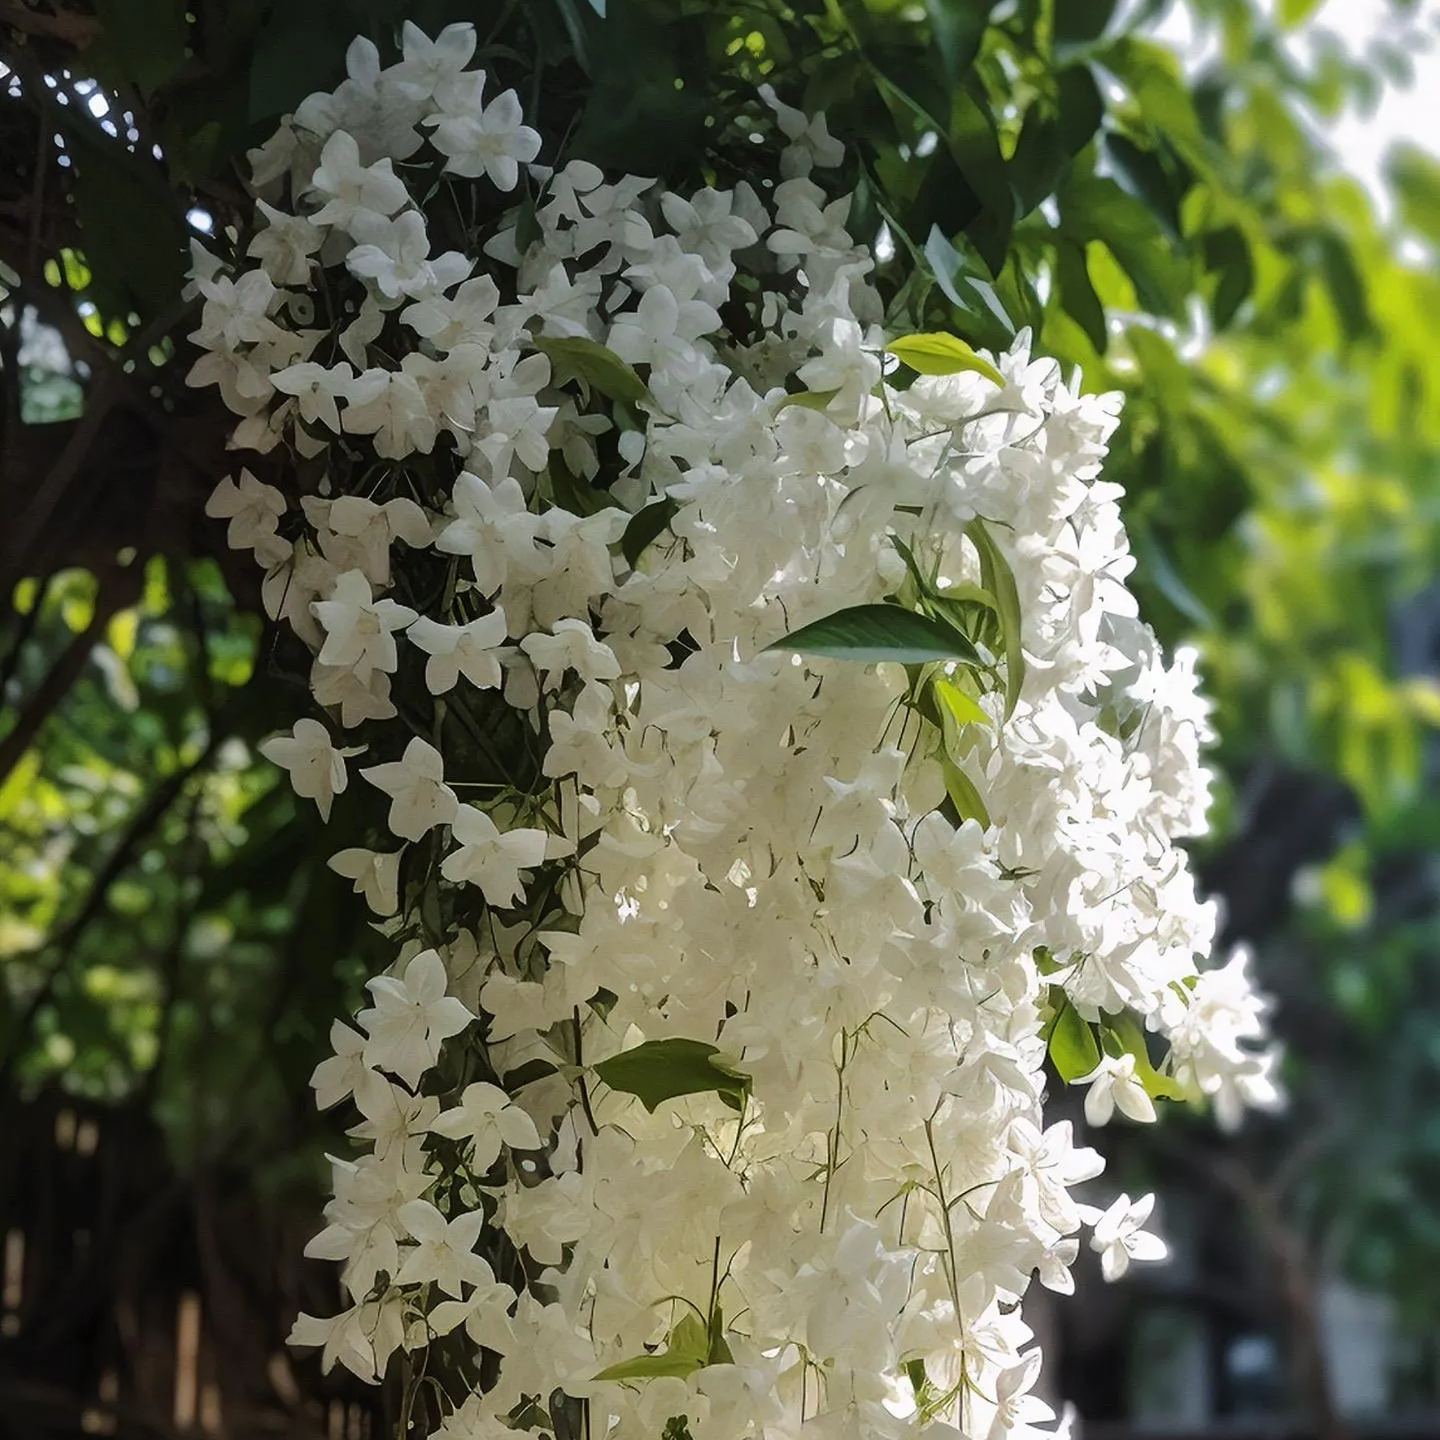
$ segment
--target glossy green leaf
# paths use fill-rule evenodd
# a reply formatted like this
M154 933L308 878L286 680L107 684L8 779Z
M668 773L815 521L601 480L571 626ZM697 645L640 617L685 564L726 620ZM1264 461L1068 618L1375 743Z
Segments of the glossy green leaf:
M680 507L674 500L664 497L645 506L633 516L627 525L620 542L623 555L632 568L636 566L641 555L666 529Z
M676 1325L664 1350L635 1357L606 1368L593 1377L598 1381L667 1377L686 1378L709 1363L711 1344L707 1327L692 1313L687 1311Z
M990 717L973 697L953 682L943 677L936 677L932 684L939 704L957 726L975 724L988 726L991 722Z
M941 621L897 605L871 604L848 608L803 627L768 646L768 650L785 650L868 663L889 662L908 664L950 660L978 666L982 662L974 646L962 632Z

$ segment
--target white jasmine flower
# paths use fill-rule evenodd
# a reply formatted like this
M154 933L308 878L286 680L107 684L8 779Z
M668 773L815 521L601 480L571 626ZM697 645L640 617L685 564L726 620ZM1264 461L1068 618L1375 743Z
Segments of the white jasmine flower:
M287 505L283 494L274 487L261 482L247 469L242 467L238 482L228 477L222 480L207 499L205 513L213 518L228 519L227 541L231 549L267 550L277 538L276 532L279 520L286 513Z
M1105 1054L1094 1070L1076 1079L1075 1083L1090 1085L1085 1102L1086 1119L1091 1125L1102 1126L1109 1122L1116 1108L1130 1119L1143 1123L1153 1122L1156 1118L1154 1105L1136 1073L1135 1055L1126 1054L1118 1058Z
M500 907L512 905L524 896L521 871L533 868L545 858L547 834L537 829L513 829L502 833L488 814L472 806L461 806L453 818L451 830L457 846L442 862L442 874L449 880L479 886L488 904Z
M322 199L321 208L310 218L314 224L349 229L358 216L368 215L390 217L408 203L409 196L403 181L394 174L391 160L388 156L368 166L360 164L359 146L353 136L339 129L325 143L318 168L314 171L310 189Z
M474 177L485 175L500 191L512 191L518 182L519 165L534 160L540 149L540 134L524 125L522 108L514 90L505 91L483 107L481 101L485 78L483 72L472 72L453 81L442 98L443 111L426 122L434 127L432 139L437 150L447 158L446 170L456 175Z
M331 870L354 882L354 893L362 895L372 912L380 916L393 915L398 908L398 887L399 865L403 850L389 853L377 852L361 848L348 848L334 854L327 863Z
M453 823L459 807L457 797L444 780L443 756L419 736L410 740L400 760L364 768L360 773L365 779L391 797L392 802L386 822L392 833L405 840L418 841L433 827Z
M362 680L374 671L394 672L398 661L394 632L405 628L415 620L417 612L390 599L374 599L370 582L360 570L352 569L338 576L328 599L313 602L311 609L327 635L318 655L319 663L351 669Z
M351 1095L369 1069L363 1061L364 1037L342 1021L335 1020L330 1031L330 1042L334 1054L318 1063L309 1081L316 1092L316 1107L324 1111Z
M346 790L348 778L344 761L347 757L361 753L364 747L339 749L332 744L329 732L322 723L311 718L297 720L290 734L277 736L260 743L260 754L288 771L292 787L299 798L314 799L323 821L328 819L334 796Z
M486 1172L499 1156L502 1144L516 1149L540 1150L542 1143L534 1122L527 1113L514 1104L503 1090L492 1084L477 1082L466 1087L458 1105L438 1115L428 1128L452 1140L470 1141L472 1169L479 1174Z
M375 1004L359 1014L358 1021L368 1038L364 1050L366 1065L392 1072L412 1088L438 1058L441 1042L463 1030L474 1018L459 1000L445 994L447 980L442 960L434 950L426 950L409 960L401 978L383 975L366 982Z
M432 695L442 694L452 690L461 675L479 689L496 688L502 683L501 658L506 649L507 624L503 608L497 607L489 613L462 625L446 625L421 616L406 632L410 640L429 655L425 672L426 685Z
M1107 1281L1116 1281L1125 1274L1132 1260L1145 1262L1163 1260L1168 1253L1165 1243L1157 1237L1141 1229L1153 1210L1155 1199L1153 1194L1147 1195L1132 1203L1128 1195L1122 1193L1103 1214L1092 1211L1093 1232L1089 1246L1101 1256L1102 1273Z

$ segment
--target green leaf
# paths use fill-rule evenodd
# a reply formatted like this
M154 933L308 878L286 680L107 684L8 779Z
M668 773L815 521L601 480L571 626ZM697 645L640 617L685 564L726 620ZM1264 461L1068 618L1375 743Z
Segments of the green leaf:
M96 0L95 12L101 28L98 38L86 51L86 64L94 68L89 72L106 83L122 89L132 85L147 97L179 71L187 59L187 0Z
M558 453L552 457L547 470L551 495L557 505L573 514L585 516L597 514L607 506L608 494L595 488L572 474L568 468L559 458Z
M593 1378L598 1381L667 1377L686 1378L709 1363L712 1346L710 1334L696 1315L688 1311L673 1329L665 1350L632 1358L602 1370Z
M1081 1016L1062 989L1051 987L1052 998L1058 994L1057 1010L1048 1033L1048 1053L1057 1073L1068 1084L1093 1071L1100 1063L1101 1053L1091 1026Z
M1279 0L1278 13L1282 27L1288 29L1296 27L1308 19L1318 7L1320 0Z
M1104 308L1096 292L1090 276L1083 244L1062 242L1055 247L1056 278L1061 306L1082 329L1098 354L1103 355L1107 349L1109 338Z
M612 399L634 405L648 398L648 389L636 371L608 348L585 337L554 337L536 336L533 340L536 349L550 358L560 384L571 378L578 379Z
M1017 588L1011 568L981 520L977 518L966 527L966 533L980 556L983 587L995 597L998 604L1003 634L1006 669L1006 720L1012 715L1023 686L1026 670L1022 642L1022 618Z
M775 407L776 414L790 406L797 406L823 412L838 393L838 388L824 391L808 392L798 392L785 396Z
M947 755L942 762L942 766L947 794L961 821L973 819L984 829L989 829L991 822L988 809L977 787L961 767Z
M974 665L982 664L978 651L962 632L939 620L896 605L872 604L847 608L804 627L769 645L766 650L788 650L867 663L890 662L905 664L952 660Z
M932 224L923 249L923 258L941 291L963 314L967 328L992 349L1003 349L1015 335L1018 324L993 284L980 270L983 263L962 236L954 243L939 226Z
M1212 320L1216 329L1223 329L1229 325L1240 306L1251 292L1254 282L1254 268L1249 245L1239 227L1229 226L1205 235L1203 250L1206 265L1218 278L1210 303Z
M1062 56L1095 43L1102 37L1117 8L1117 0L1061 0L1055 7L1053 26L1053 41L1056 51Z
M635 514L628 523L621 539L621 552L633 570L641 555L656 538L665 531L679 508L677 502L667 497L649 503Z
M976 700L952 681L938 675L931 683L943 711L947 712L957 727L969 724L990 725L990 718Z
M741 1109L751 1084L751 1076L740 1070L714 1045L684 1037L646 1042L594 1065L595 1073L612 1089L637 1096L651 1113L662 1101L690 1094L714 1092L732 1109Z
M970 69L977 55L990 12L997 0L926 0L925 7L930 23L933 44L940 56L946 80L953 85Z
M999 386L1005 386L1004 376L990 361L986 360L964 341L954 336L938 332L929 332L900 337L886 345L886 350L918 373L926 375L950 375L968 371L978 373Z

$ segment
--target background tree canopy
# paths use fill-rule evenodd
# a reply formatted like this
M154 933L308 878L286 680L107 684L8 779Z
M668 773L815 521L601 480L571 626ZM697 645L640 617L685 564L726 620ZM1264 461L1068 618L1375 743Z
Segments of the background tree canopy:
M1415 1326L1434 1325L1440 1240L1435 878L1425 860L1440 837L1440 810L1427 795L1440 634L1433 596L1440 494L1440 361L1428 320L1439 309L1440 167L1413 148L1391 157L1394 216L1383 221L1317 138L1317 124L1402 74L1421 25L1417 5L1391 3L1386 44L1364 57L1292 42L1320 6L1285 0L1273 17L1250 0L1191 0L1208 58L1188 67L1153 35L1165 5L1094 0L308 0L0 0L0 247L3 525L0 529L0 1068L17 1095L53 1086L153 1113L185 1168L310 1201L322 1132L304 1085L332 1016L353 1004L377 943L326 862L318 831L253 747L304 703L301 669L263 619L249 566L234 567L202 504L226 465L227 418L209 397L185 389L187 239L240 225L249 208L239 163L309 92L336 83L356 33L388 45L403 17L432 32L456 18L477 23L481 62L521 94L550 156L581 158L682 184L729 183L753 170L763 85L827 122L847 150L854 233L873 234L892 331L947 330L987 347L1029 326L1036 346L1128 399L1106 478L1124 485L1146 613L1167 641L1199 643L1221 731L1219 825L1203 868L1228 903L1232 936L1256 940L1291 1049L1292 1116L1230 1153L1231 1183L1262 1235L1276 1214L1306 1255L1340 1255L1351 1271L1399 1296ZM1302 1377L1313 1315L1286 1317ZM1195 1123L1182 1142L1203 1157L1213 1140ZM1323 1376L1300 1397L1324 1414Z

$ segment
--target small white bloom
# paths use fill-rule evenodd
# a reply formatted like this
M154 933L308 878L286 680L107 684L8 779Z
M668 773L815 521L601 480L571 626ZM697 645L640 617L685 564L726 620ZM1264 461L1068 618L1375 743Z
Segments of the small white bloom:
M295 793L302 798L315 800L322 819L328 820L334 796L345 791L348 778L345 763L347 757L361 753L361 748L338 749L332 744L329 732L319 721L306 717L296 722L290 735L281 735L262 742L259 748L261 754L287 770Z
M380 916L393 915L398 908L398 881L400 860L404 850L389 853L377 852L361 848L348 848L334 854L327 863L330 869L353 882L354 893L362 895L372 912Z
M454 1140L471 1141L471 1164L476 1173L485 1173L498 1157L502 1144L516 1149L537 1150L543 1146L533 1120L500 1087L484 1082L477 1082L466 1087L458 1106L440 1113L429 1126L433 1132Z
M401 978L379 975L366 983L375 1003L356 1018L369 1037L363 1050L367 1065L392 1072L413 1088L438 1058L441 1042L463 1030L474 1017L459 1000L445 994L447 982L444 966L436 950L426 950L410 959Z
M329 598L312 603L312 611L327 635L318 657L319 663L352 669L363 681L374 671L393 672L399 662L394 632L408 626L416 617L415 611L392 600L374 598L370 582L360 570L350 570L337 577Z
M1090 1088L1085 1099L1086 1120L1092 1125L1099 1127L1109 1123L1116 1108L1130 1119L1143 1123L1153 1122L1156 1118L1154 1104L1136 1073L1136 1057L1128 1053L1118 1058L1105 1054L1094 1070L1076 1079L1075 1084L1088 1084Z
M1107 1281L1115 1281L1125 1274L1132 1260L1147 1262L1164 1260L1169 1251L1163 1240L1141 1229L1153 1210L1156 1196L1148 1194L1133 1202L1127 1194L1121 1194L1103 1214L1091 1211L1093 1231L1089 1247L1101 1256L1102 1273Z
M509 192L518 184L519 165L534 160L540 151L540 134L523 125L523 111L516 92L508 89L482 108L481 100L485 77L483 72L470 72L449 85L444 110L426 122L434 127L433 144L446 159L446 171L460 176L477 177L485 174L498 189Z
M500 907L510 906L525 894L520 872L540 864L545 858L548 837L543 830L518 828L501 832L489 815L475 807L461 806L451 824L456 846L442 863L442 873L448 880L476 884L482 891L488 904Z
M447 625L421 616L406 632L411 641L430 656L426 664L425 681L431 694L442 694L452 690L461 675L479 689L498 688L502 682L501 660L508 649L504 644L507 634L507 624L504 609L497 607L489 613L462 625Z
M391 797L392 803L386 821L391 832L405 840L418 841L433 827L453 823L458 809L458 800L453 790L444 783L444 762L440 752L420 737L414 737L408 744L400 760L363 768L360 773L365 779Z
M530 658L542 680L542 688L554 690L567 670L574 670L584 683L615 680L620 676L619 664L613 650L595 637L589 624L580 619L559 619L551 628L551 634L535 633L525 636L519 646Z
M364 1037L342 1021L335 1020L330 1031L330 1041L334 1054L318 1064L312 1074L310 1082L315 1091L317 1109L326 1110L351 1095L368 1071L363 1059Z

